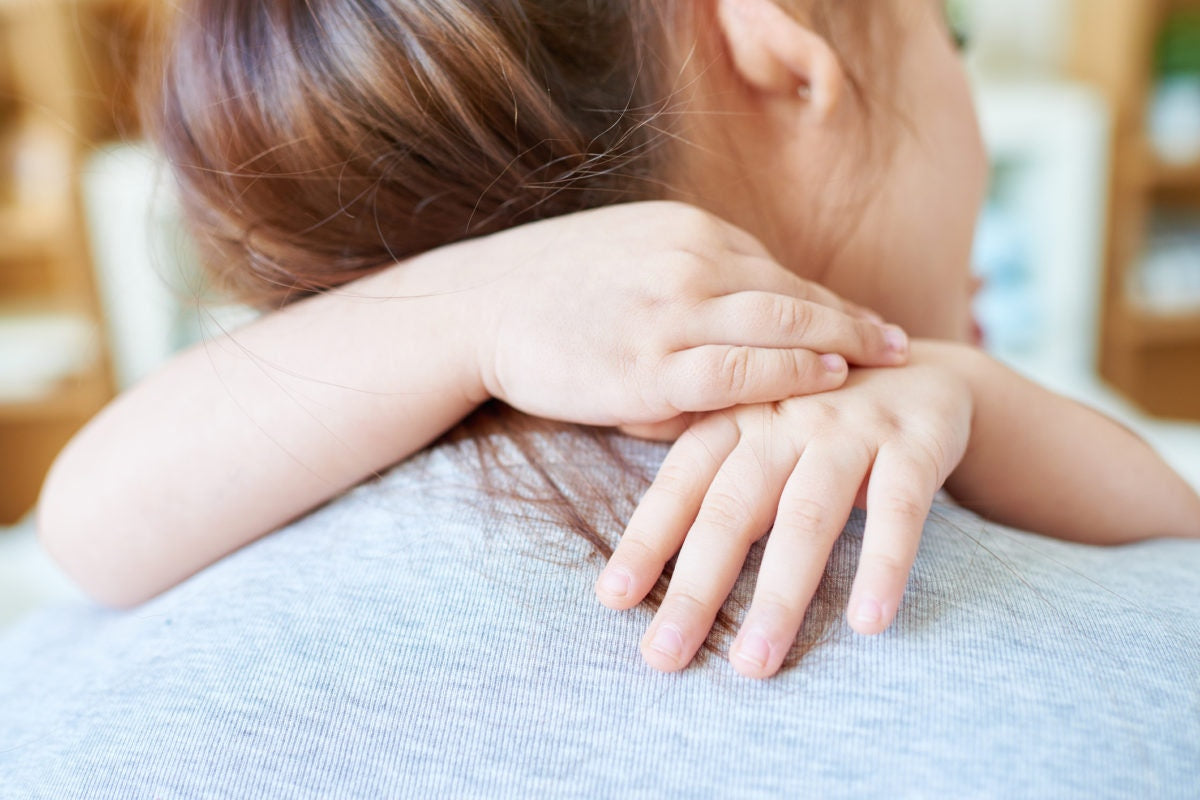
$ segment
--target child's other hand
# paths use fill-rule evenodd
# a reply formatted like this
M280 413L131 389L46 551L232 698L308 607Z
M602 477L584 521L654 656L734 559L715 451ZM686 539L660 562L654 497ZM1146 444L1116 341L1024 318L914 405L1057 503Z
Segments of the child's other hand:
M668 560L678 552L675 570L663 602L642 643L643 658L656 669L670 671L686 667L703 642L740 571L751 545L775 524L763 556L752 603L729 655L734 667L745 676L764 678L777 672L794 640L830 553L857 499L868 511L861 556L847 611L849 624L860 634L876 634L887 628L896 614L934 495L963 457L971 430L973 400L966 382L944 367L921 363L895 370L855 370L843 388L826 394L702 415L672 447L595 588L603 604L621 610L638 604L653 586Z
M907 361L907 339L902 331L779 266L755 238L707 213L676 202L650 202L610 207L538 223L484 239L476 260L497 267L482 287L480 365L486 392L529 414L576 423L607 425L658 423L679 415L826 391L844 384L848 365L895 366Z

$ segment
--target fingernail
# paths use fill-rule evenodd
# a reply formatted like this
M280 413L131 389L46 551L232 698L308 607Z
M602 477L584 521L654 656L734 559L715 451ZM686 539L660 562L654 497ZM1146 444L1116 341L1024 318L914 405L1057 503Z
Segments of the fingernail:
M854 618L858 622L871 625L878 624L882 618L882 608L879 602L873 599L869 598L861 601L857 605Z
M900 328L896 326L887 326L884 330L884 334L885 340L890 350L896 353L903 353L907 352L909 343L907 334Z
M610 568L603 573L598 584L598 589L607 595L617 598L623 598L629 594L631 587L631 577L623 570L615 568Z
M821 360L827 371L836 373L843 371L846 367L846 362L842 356L834 354L821 355Z
M683 650L682 637L678 629L671 625L664 625L659 628L650 644L650 648L674 662L678 662Z
M743 636L737 651L737 656L741 661L760 669L765 667L770 655L770 647L766 639L757 634L748 634Z

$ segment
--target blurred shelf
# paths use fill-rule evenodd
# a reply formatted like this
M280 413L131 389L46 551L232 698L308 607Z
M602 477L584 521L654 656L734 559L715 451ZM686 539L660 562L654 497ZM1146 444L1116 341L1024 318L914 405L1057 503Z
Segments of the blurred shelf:
M1147 191L1164 190L1181 190L1200 189L1200 160L1185 164L1174 164L1163 161L1144 137L1135 137L1125 143L1124 147L1118 152L1118 161L1125 165L1129 171L1125 175L1135 186Z
M1156 160L1150 164L1148 171L1149 182L1153 187L1172 189L1200 189L1200 161L1187 165L1169 165Z
M1128 340L1150 345L1157 344L1189 343L1200 339L1200 309L1174 313L1158 312L1143 308L1133 308L1126 313L1125 325Z
M107 375L97 366L93 366L88 373L65 378L55 385L52 392L47 396L21 401L7 401L0 398L0 426L36 422L47 422L80 421L91 417L106 403L109 396Z
M1164 211L1200 204L1200 163L1175 165L1163 161L1151 145L1146 121L1156 81L1163 32L1176 12L1200 10L1200 0L1073 0L1073 10L1077 33L1072 61L1076 76L1090 81L1104 93L1116 121L1110 199L1110 217L1101 314L1100 369L1105 379L1152 414L1200 420L1200 312L1189 303L1190 295L1165 295L1159 309L1151 302L1141 306L1137 288L1144 280L1149 237L1154 235L1154 219Z
M157 6L168 9L168 0L0 0L0 477L0 525L21 518L34 504L42 480L60 447L113 396L112 366L83 215L80 179L85 156L98 144L137 130L133 87L138 56L147 40L151 11Z
M62 246L62 215L42 210L19 206L0 207L0 261L23 259L51 254Z
M154 5L163 5L163 0L0 0L0 13L24 12L30 9L55 5L66 7L121 7L148 8Z
M36 407L44 408L45 416L58 416L73 410L78 413L85 413L91 405L80 390L98 382L86 380L102 374L102 353L99 328L94 319L85 312L67 310L33 309L17 307L0 309L0 409L0 418L29 418L37 415Z

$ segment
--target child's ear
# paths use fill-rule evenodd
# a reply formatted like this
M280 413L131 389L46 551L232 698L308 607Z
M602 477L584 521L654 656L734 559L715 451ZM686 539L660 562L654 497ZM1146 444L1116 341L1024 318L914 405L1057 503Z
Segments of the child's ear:
M838 58L826 39L779 7L774 0L717 0L717 16L731 60L740 77L753 89L765 95L794 98L809 105L820 118L826 117L834 108L843 92L846 77Z

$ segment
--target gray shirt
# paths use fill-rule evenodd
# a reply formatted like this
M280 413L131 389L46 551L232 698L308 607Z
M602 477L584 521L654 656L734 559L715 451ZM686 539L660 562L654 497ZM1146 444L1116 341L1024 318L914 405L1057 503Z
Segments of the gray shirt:
M129 613L73 606L37 615L0 640L0 798L419 797L909 797L1198 798L1200 789L1200 542L1160 541L1106 549L1064 543L999 527L949 505L935 508L896 625L878 638L859 637L836 616L815 647L776 678L763 682L740 678L722 657L710 655L680 674L659 675L641 662L637 644L652 614L645 607L619 614L598 605L591 588L602 561L584 541L527 504L485 492L468 445L442 444ZM629 479L599 457L585 436L560 433L538 472L512 447L501 455L511 468L571 485L586 480L620 494ZM818 611L836 615L848 595L863 528L856 514L835 547ZM651 471L665 449L616 437L621 453ZM735 616L752 589L757 547L730 606Z

